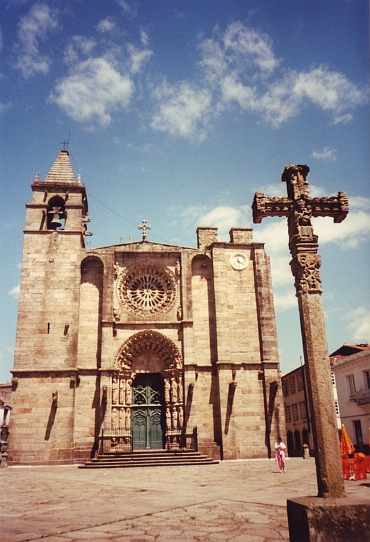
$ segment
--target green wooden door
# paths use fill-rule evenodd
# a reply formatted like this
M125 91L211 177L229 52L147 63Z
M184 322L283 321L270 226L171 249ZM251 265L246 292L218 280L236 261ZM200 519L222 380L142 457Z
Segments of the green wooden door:
M132 406L132 428L133 450L158 449L164 448L164 419L163 380L159 374L138 374L133 383Z

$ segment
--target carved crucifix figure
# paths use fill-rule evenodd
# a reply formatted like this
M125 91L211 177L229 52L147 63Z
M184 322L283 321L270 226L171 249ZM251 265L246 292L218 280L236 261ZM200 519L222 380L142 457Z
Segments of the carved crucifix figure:
M345 496L343 483L339 441L332 388L324 318L321 297L322 289L319 268L322 260L317 253L318 247L318 236L313 233L311 218L320 216L333 218L338 223L345 219L348 213L348 200L345 192L339 192L335 197L311 198L306 177L310 168L306 165L287 165L282 175L282 180L287 186L287 198L267 197L261 192L256 192L252 206L254 223L260 223L265 216L286 216L288 220L289 248L292 256L291 269L295 280L296 294L298 299L304 356L307 370L307 379L312 419L313 433L316 455L316 466L319 497L340 497Z

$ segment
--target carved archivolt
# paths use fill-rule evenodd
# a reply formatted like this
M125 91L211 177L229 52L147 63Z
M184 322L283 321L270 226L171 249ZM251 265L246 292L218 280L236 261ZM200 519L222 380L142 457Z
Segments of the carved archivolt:
M126 310L137 318L142 319L146 319L149 317L157 319L162 315L168 312L174 305L177 295L177 288L175 275L169 268L156 263L146 265L142 264L136 264L126 268L120 268L117 263L115 267L116 279L116 294L121 308ZM115 311L116 318L119 318L119 311Z
M163 360L163 366L165 370L174 369L178 369L182 367L182 357L179 350L173 342L162 334L152 330L144 330L133 335L122 344L115 358L115 368L119 370L126 369L131 369L132 363L137 356L144 352L151 351Z

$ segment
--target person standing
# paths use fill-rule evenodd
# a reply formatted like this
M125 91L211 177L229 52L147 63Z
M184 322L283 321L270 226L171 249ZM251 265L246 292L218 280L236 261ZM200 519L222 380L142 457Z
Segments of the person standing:
M280 436L279 436L276 443L275 444L276 455L275 456L279 466L280 472L280 473L285 472L285 451L286 447Z

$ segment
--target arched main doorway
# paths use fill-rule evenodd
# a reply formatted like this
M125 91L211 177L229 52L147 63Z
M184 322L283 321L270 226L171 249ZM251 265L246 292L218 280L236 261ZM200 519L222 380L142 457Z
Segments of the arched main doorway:
M133 450L163 449L165 442L165 431L166 433L165 420L164 385L162 376L157 373L138 373L132 383L132 402L131 406L132 428L132 444Z
M122 344L117 353L114 364L116 369L111 374L111 407L106 414L104 435L108 431L111 436L111 450L122 451L168 448L175 448L179 447L184 428L183 379L183 366L181 354L174 342L159 332L151 330L145 330L134 334Z

